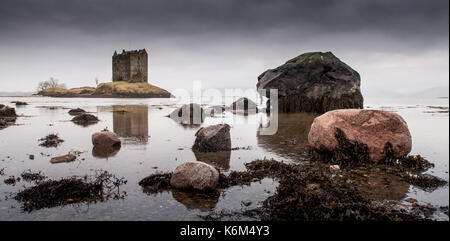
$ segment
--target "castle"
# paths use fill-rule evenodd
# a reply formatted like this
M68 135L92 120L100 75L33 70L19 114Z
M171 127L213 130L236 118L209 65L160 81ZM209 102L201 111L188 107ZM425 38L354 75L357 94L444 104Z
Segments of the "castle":
M115 50L112 60L113 82L120 81L124 81L132 83L141 82L148 82L148 56L146 50L142 49L143 50L135 50L127 51L123 50L121 54L117 54Z

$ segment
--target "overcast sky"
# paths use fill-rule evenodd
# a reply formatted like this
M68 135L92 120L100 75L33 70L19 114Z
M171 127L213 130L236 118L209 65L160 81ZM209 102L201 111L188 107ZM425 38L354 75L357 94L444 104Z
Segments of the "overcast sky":
M318 51L330 51L361 74L363 95L373 96L389 93L410 93L437 86L449 86L449 0L443 0L332 0L296 1L234 0L106 1L46 0L32 1L2 0L0 6L0 91L35 91L38 82L54 76L69 87L94 86L96 77L102 82L111 81L112 73L111 59L114 50L146 48L149 53L149 82L166 89L185 88L192 89L192 81L202 81L203 88L254 88L259 74L305 52Z

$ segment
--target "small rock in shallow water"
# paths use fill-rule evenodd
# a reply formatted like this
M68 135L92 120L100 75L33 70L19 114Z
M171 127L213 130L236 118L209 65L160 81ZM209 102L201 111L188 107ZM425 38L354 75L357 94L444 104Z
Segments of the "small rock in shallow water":
M95 145L93 146L112 147L121 146L121 141L115 133L108 131L101 131L103 132L98 132L93 134L92 137L92 143Z
M72 119L72 122L79 125L86 126L97 123L100 120L95 116L91 114L83 113L76 116Z
M71 115L77 115L81 114L86 113L86 111L80 108L75 108L77 109L73 109L69 110L68 114L69 113Z
M230 126L227 124L219 124L217 125L210 126L199 129L195 135L196 139L192 149L196 151L205 152L228 151L232 150L231 149Z
M72 154L66 154L66 155L55 157L50 160L51 163L55 164L57 163L70 162L74 161L76 158L76 156Z
M27 102L17 101L14 101L10 103L13 103L17 106L24 105L28 105L28 103Z
M203 191L213 190L217 186L219 179L219 172L212 166L208 164L201 162L194 161L196 162L188 162L184 163L176 168L173 172L170 181L171 186L175 188L182 189L193 189Z

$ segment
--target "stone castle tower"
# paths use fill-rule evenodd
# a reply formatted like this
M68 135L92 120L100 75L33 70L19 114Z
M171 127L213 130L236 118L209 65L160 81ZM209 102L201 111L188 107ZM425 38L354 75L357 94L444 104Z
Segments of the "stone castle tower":
M142 82L148 82L148 56L146 50L142 49L143 50L135 50L127 51L123 50L121 54L117 54L115 50L112 60L113 82L120 81L126 81L131 83Z

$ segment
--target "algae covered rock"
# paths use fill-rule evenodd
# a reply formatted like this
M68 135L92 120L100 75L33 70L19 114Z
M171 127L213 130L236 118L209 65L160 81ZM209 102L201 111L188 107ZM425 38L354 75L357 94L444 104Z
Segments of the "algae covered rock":
M261 74L258 78L257 89L269 91L271 89L278 89L278 108L279 112L291 113L292 112L303 112L324 113L331 110L340 109L359 109L363 108L363 98L360 89L360 75L349 66L336 57L332 52L312 52L303 54L286 62L286 63L274 69L270 69Z

